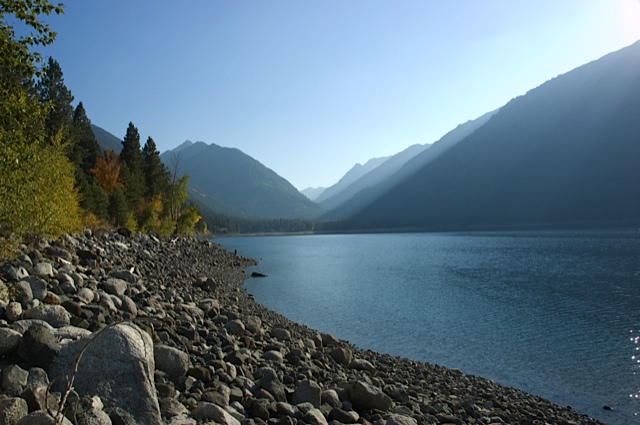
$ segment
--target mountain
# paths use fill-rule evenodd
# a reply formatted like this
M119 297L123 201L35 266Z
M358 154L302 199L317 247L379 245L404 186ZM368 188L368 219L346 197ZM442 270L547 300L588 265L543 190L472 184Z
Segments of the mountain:
M213 144L208 145L203 142L186 142L175 149L162 153L161 158L170 170L178 169L178 174L190 174L188 194L196 202L209 208L218 213L233 216L256 219L299 218L310 218L320 215L321 207L304 196L287 181L256 160L237 149L223 147Z
M321 203L328 199L337 195L343 191L362 177L371 171L383 164L390 157L381 157L379 158L373 158L366 162L364 165L357 163L335 184L323 191L323 193L314 201Z
M338 220L347 218L366 207L394 187L485 124L497 111L492 111L476 119L465 122L446 134L433 144L415 145L393 156L384 166L372 171L337 196L321 204L328 212L323 217L330 220Z
M551 80L506 104L484 125L365 208L351 216L348 225L357 228L386 228L453 229L498 227L620 223L640 221L640 41L630 46Z
M106 150L111 150L119 154L122 148L122 140L115 136L109 132L91 123L91 127L96 138L103 152Z
M301 193L311 200L314 201L321 195L326 188L322 187L312 188L314 187L309 187L301 191Z

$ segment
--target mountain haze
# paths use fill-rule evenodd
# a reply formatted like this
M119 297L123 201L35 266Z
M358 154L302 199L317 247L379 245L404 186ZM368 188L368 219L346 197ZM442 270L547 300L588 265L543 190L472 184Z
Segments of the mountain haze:
M300 191L300 192L308 198L313 201L315 201L322 193L326 188L322 187L312 188L314 187L309 187L307 188Z
M324 215L325 219L335 220L347 218L364 208L402 181L434 159L487 122L496 111L492 111L474 120L461 124L433 144L419 145L414 145L395 155L382 167L371 172L345 190L337 196L321 204L328 212Z
M208 145L203 142L186 142L176 148L162 153L161 158L171 171L177 165L179 175L190 174L189 193L194 201L221 214L254 219L297 218L309 218L320 215L321 207L304 196L286 180L253 158L234 148L227 148L212 144Z
M349 219L349 226L359 228L389 228L452 229L523 225L562 225L580 223L608 223L640 220L640 41L630 46L553 79L506 104L484 125Z
M106 150L111 150L119 154L122 148L122 140L117 137L111 133L91 123L91 127L95 137L103 152Z
M324 190L323 192L315 201L321 204L328 199L337 195L346 189L365 175L378 167L388 160L391 157L381 157L379 158L373 158L367 161L364 165L357 163L335 184Z

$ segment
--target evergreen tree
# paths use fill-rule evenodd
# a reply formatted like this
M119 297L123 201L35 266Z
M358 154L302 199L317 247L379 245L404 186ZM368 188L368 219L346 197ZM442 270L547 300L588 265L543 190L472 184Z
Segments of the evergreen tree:
M47 65L44 69L42 77L36 88L41 102L49 107L49 112L45 120L45 129L48 141L50 142L60 133L63 140L67 139L68 133L73 117L73 108L71 103L74 99L70 91L65 85L62 70L57 61L50 57Z
M117 186L111 195L109 199L108 213L111 220L116 226L121 226L126 225L129 213L126 196L120 186Z
M120 154L121 168L121 174L125 189L124 192L128 202L129 208L134 212L142 202L145 193L143 163L140 141L140 136L137 128L130 121L125 137L122 142L122 150Z
M71 145L69 149L69 156L70 160L79 166L85 174L89 174L91 169L94 167L97 159L101 154L101 149L99 144L94 135L89 118L87 117L85 109L81 101L74 110L71 131Z
M151 198L155 196L164 194L169 186L169 174L167 169L160 159L160 154L153 139L149 137L143 148L142 152L144 168L144 172L146 187L146 197Z

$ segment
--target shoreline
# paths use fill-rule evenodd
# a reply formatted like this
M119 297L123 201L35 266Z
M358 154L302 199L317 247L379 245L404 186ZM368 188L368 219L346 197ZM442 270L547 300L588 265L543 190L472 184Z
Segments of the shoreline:
M33 292L30 300L19 291L16 302L0 308L0 369L19 368L30 374L52 375L69 348L106 329L105 333L128 323L143 330L152 342L155 361L147 381L151 388L146 399L155 397L145 417L122 400L109 398L115 388L100 392L96 376L90 377L90 387L83 391L82 367L76 379L76 391L85 397L100 396L102 416L133 418L131 423L188 424L212 422L248 425L267 423L290 425L301 423L316 425L351 423L383 425L449 423L525 423L600 424L596 420L517 389L502 386L490 380L438 366L357 348L349 343L294 322L258 304L243 288L246 268L257 262L230 253L219 245L192 236L161 240L137 233L128 238L116 233L87 234L23 247L22 256L3 266L2 281L8 282L8 264L19 274L20 288L45 286L49 296ZM49 325L58 351L51 365L40 366L19 348L27 343L31 326L48 327L33 320L39 310L56 311L60 316L48 314L36 319ZM7 397L0 398L0 415L9 403L20 404L34 390L21 382L1 388ZM182 360L179 367L158 352L163 349ZM51 265L51 273L38 276L39 263ZM10 345L2 341L5 334L14 338ZM111 284L125 285L113 294ZM12 315L18 304L22 310L19 315Z

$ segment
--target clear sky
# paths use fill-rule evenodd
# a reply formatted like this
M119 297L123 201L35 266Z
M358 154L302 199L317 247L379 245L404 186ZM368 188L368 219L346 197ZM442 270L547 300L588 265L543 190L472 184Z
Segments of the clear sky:
M43 54L53 56L63 68L66 84L78 101L82 101L92 122L122 138L130 121L138 127L143 143L151 135L162 152L188 140L238 148L281 175L299 189L333 184L356 163L396 153L415 143L431 143L462 122L476 118L560 74L640 40L640 0L346 0L194 0L190 1L66 0L65 14L47 19L59 38Z

